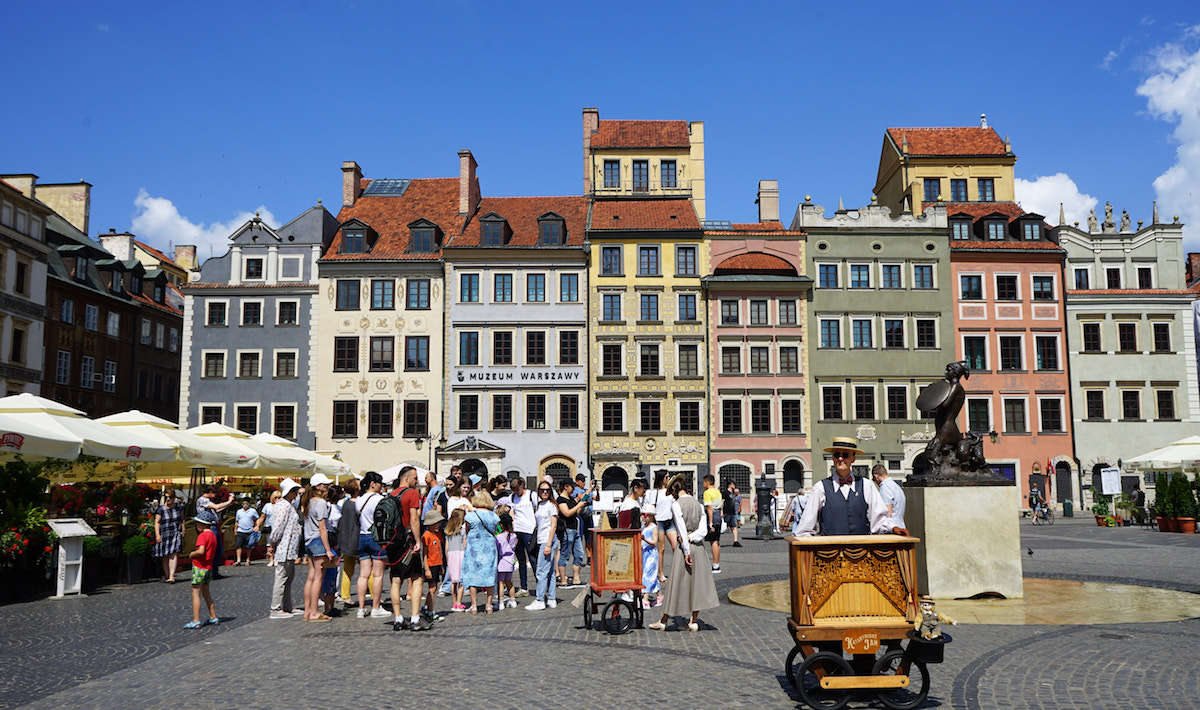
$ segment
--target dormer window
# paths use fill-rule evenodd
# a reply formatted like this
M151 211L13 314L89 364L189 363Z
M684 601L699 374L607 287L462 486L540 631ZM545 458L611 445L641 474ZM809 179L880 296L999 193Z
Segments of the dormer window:
M551 212L546 214L539 218L539 237L538 242L539 246L562 246L565 242L566 232L564 222L561 216Z
M439 230L435 224L425 219L420 219L408 225L410 229L410 243L408 251L412 253L433 253L437 250L439 243Z
M956 219L951 221L951 238L954 240L970 240L971 236L971 221L967 219Z
M345 230L342 248L342 253L364 253L366 249L366 240L364 230L359 229Z
M482 225L482 245L487 246L499 246L503 244L503 223L493 222L484 222Z
M998 220L987 220L985 223L985 235L988 240L1003 240L1005 237L1005 222Z
M1028 221L1030 222L1024 222L1022 226L1022 235L1025 240L1041 240L1041 225L1035 222Z
M142 290L142 282L141 277L135 275L131 275L130 284L130 289L132 293L137 294L141 294Z
M121 293L123 290L123 273L114 271L112 274L111 289L113 293Z
M159 303L165 303L165 285L161 283L156 283L154 287L154 300Z
M79 255L76 259L75 268L75 273L74 275L77 280L84 281L87 279L87 275L89 264L89 260L85 257Z

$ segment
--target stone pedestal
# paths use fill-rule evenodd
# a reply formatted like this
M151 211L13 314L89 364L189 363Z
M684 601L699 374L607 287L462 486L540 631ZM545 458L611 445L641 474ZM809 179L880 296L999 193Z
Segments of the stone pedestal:
M1018 508L1018 489L1014 486L987 486L969 487L954 486L950 487L905 487L906 507L905 518L910 534L923 540L916 549L919 591L938 599L965 598L987 593L1002 595L1006 598L1023 598L1022 570Z

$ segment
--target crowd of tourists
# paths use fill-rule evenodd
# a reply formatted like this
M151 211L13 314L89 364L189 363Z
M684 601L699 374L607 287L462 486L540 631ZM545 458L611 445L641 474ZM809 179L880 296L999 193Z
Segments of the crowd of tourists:
M492 614L521 605L531 612L557 607L559 590L586 586L585 572L598 489L584 475L556 482L548 475L529 491L525 479L466 475L456 466L445 479L404 466L388 480L374 471L339 485L323 474L315 474L305 486L286 478L259 515L248 503L238 511L238 564L242 563L242 549L260 534L266 539L268 563L275 568L269 618L327 622L339 614L390 620L395 630L425 631L452 613ZM673 616L687 619L679 626L699 630L699 612L718 605L713 575L719 573L719 541L722 527L736 526L734 488L719 493L711 476L704 477L705 503L690 495L682 478L661 471L652 483L636 478L610 514L624 528L641 528L642 608L662 613L648 628L665 630ZM217 622L207 584L215 571L214 559L223 559L213 503L201 497L194 520L201 533L193 553L193 627ZM302 589L292 590L297 565L308 569ZM202 603L208 606L209 622L201 621Z

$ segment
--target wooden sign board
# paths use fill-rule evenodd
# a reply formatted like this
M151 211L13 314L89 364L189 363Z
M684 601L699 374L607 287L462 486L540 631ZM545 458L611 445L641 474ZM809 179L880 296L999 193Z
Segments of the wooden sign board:
M592 558L593 572L593 584L599 587L627 589L641 586L641 531L634 529L611 529L594 531L594 549Z
M843 649L847 652L853 654L874 654L880 649L880 633L873 631L862 631L857 630L846 633L843 637Z

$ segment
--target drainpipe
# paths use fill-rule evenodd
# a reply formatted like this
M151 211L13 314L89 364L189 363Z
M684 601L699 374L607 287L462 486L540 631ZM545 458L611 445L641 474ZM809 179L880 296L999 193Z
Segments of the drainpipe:
M1068 324L1066 309L1067 303L1066 256L1065 249L1060 262L1060 281L1062 292L1062 315L1064 346L1064 372L1067 379L1068 392L1067 403L1072 421L1071 436L1072 459L1076 465L1079 495L1077 508L1081 513L1085 510L1083 499L1083 474L1081 461L1078 455L1074 422L1074 406L1073 399L1074 391L1071 380L1071 359L1068 345L1069 335L1067 330Z

